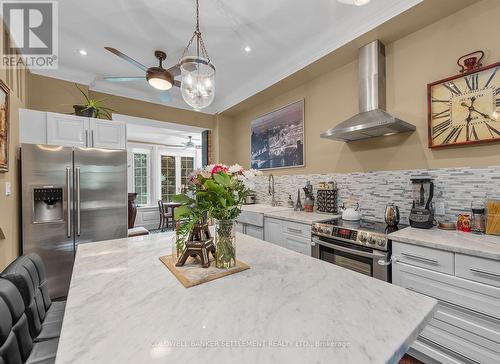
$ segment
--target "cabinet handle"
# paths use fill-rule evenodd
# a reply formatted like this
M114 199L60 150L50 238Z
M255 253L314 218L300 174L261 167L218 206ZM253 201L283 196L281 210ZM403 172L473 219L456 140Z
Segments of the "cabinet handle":
M94 130L91 130L91 143L92 145L90 146L94 147Z
M289 232L295 233L302 234L302 230L294 228L287 228Z
M485 271L473 268L470 268L470 271L474 273L479 274L490 276L495 278L499 278L500 280L500 274L495 273L487 271Z
M437 265L440 263L436 260L419 256L406 253L401 253L401 255L406 257L410 259L417 260L432 264Z
M418 339L423 339L423 340L428 342L442 349L444 349L444 351L450 351L450 349L444 346L439 343L424 336L420 335L420 338ZM464 359L465 359L470 362L473 363L481 364L481 362L475 360L457 351L453 350L453 353L458 356L459 356Z
M88 148L89 144L88 131L89 130L85 130L85 135L86 145Z

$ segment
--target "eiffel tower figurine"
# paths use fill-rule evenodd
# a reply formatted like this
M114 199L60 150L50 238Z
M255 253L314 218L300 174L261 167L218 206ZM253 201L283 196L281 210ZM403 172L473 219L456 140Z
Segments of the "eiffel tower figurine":
M190 256L199 256L202 268L208 268L210 264L209 252L215 260L216 251L213 239L210 235L209 229L207 223L202 223L200 224L195 224L186 241L184 251L177 261L176 266L183 266Z

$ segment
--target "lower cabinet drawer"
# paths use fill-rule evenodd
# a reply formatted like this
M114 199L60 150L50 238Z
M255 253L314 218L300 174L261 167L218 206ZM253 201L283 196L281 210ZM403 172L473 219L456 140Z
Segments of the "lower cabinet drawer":
M288 249L307 255L311 256L311 243L310 239L305 239L286 234L284 236L285 243L284 247L288 248Z
M459 306L443 302L439 302L434 318L437 322L441 322L462 331L462 336L478 345L489 347L491 350L500 354L500 320L487 316L478 313Z
M393 283L413 291L433 297L443 302L462 307L475 312L498 319L500 319L500 288L486 285L457 277L444 274L413 266L399 262L393 263Z
M297 223L288 221L283 221L282 224L282 233L287 234L295 236L304 238L310 240L311 236L311 226L306 224Z
M456 358L465 363L477 363L492 364L500 362L500 354L491 350L488 346L479 345L469 339L470 334L451 325L433 319L424 329L421 334L419 339L425 342L431 343L438 347L442 347L445 352L450 351L454 354Z
M446 251L439 250L403 243L393 242L393 248L392 255L400 262L452 275L454 274L454 253Z
M262 240L264 239L264 229L261 227L250 225L247 224L245 228L245 232L247 236L248 235Z
M456 254L455 260L456 276L498 287L500 287L500 261L493 260L479 257L460 254Z

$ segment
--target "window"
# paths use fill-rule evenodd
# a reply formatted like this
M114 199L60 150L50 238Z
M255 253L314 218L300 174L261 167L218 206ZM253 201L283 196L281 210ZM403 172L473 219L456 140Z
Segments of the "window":
M156 206L157 201L160 199L166 202L171 202L173 196L180 193L185 189L187 176L195 169L201 167L201 150L187 150L175 148L171 148L158 145L128 142L128 191L137 193L136 202L139 206Z
M181 156L181 188L184 192L187 188L187 178L192 171L193 173L194 167L194 159L193 157L189 157Z
M149 158L148 154L144 153L133 153L133 174L134 192L137 193L136 203L140 205L148 205L149 199L149 186L148 188L150 182L149 177Z
M176 159L174 156L162 155L161 158L161 199L170 203L172 196L176 194Z

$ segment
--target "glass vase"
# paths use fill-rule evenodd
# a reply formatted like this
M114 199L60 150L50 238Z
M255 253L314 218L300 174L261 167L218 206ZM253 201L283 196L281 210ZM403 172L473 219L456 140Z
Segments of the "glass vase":
M235 220L216 220L215 227L215 235L216 257L216 268L227 269L234 267L236 264L236 249Z

